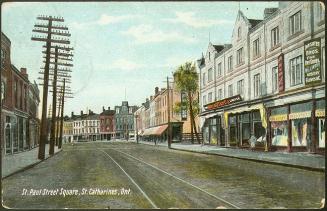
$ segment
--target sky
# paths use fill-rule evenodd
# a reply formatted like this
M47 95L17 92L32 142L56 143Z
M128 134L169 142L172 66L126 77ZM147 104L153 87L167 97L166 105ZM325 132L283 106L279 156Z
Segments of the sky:
M262 19L264 8L271 7L278 7L278 2L210 2L6 2L1 5L1 31L7 35L11 41L11 61L17 68L26 67L30 81L41 82L37 78L41 76L39 73L40 67L44 66L41 52L43 43L31 41L32 32L35 23L39 23L36 17L40 15L62 16L65 20L64 24L68 27L71 34L70 41L74 51L71 88L74 94L74 98L65 100L65 114L78 113L82 110L90 109L96 113L102 112L102 106L114 108L126 99L130 105L141 105L149 96L154 94L155 87L165 87L166 76L172 76L172 72L180 65L188 61L194 61L207 51L209 40L214 44L231 43L231 35L239 8L250 19ZM50 93L48 99L48 106L53 101ZM42 100L42 87L38 86L41 92L40 97Z

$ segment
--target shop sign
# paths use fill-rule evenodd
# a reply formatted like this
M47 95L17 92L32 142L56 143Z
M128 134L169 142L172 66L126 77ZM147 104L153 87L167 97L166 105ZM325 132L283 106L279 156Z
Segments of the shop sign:
M289 114L289 119L298 119L307 118L311 117L311 111L307 111L305 112L301 112L293 113Z
M280 115L274 115L269 117L269 121L274 122L287 121L287 114L282 114Z
M223 99L223 100L216 101L212 103L206 105L203 107L207 110L213 110L224 106L229 105L233 103L241 101L242 99L240 95L236 95L236 96L231 97Z
M315 111L315 116L318 117L325 117L325 110L320 109Z
M279 92L283 92L285 89L284 72L284 55L282 52L278 57L278 88Z
M308 85L321 82L321 38L317 38L304 42L304 62L305 84Z

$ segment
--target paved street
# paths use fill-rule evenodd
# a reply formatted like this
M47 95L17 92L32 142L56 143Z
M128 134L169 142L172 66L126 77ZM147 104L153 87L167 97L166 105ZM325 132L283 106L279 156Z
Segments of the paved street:
M324 186L325 182L324 173L236 159L167 149L163 147L123 142L109 142L97 143L77 143L73 145L64 144L62 152L28 170L13 175L3 180L3 205L13 208L148 208L215 208L221 206L228 208L318 208L325 192Z

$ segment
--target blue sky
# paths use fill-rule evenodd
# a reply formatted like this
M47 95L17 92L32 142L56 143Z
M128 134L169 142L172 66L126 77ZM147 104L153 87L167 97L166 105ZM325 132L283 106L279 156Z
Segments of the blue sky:
M65 108L65 114L72 112L79 113L81 109L89 108L96 112L100 112L103 106L112 108L116 105L120 105L125 98L125 87L128 102L132 105L139 105L154 92L154 87L165 87L164 80L179 65L187 61L198 59L208 46L209 38L213 44L230 43L231 35L239 6L239 2L56 2L43 2L37 3L27 2L2 3L1 12L2 30L12 42L11 61L17 68L26 67L31 81L37 81L39 69L43 64L41 51L43 43L31 41L32 31L37 15L63 16L71 34L71 43L74 48L74 63L71 88L75 94L73 99L68 99ZM240 2L240 8L248 18L263 19L263 10L267 7L278 7L278 2Z

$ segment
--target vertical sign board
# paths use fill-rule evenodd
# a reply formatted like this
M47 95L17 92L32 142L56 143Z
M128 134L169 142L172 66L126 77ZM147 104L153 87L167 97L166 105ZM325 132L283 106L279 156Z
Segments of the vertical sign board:
M278 57L278 88L279 92L283 92L285 89L284 71L284 55L282 52Z
M321 38L317 38L304 42L304 71L305 85L310 85L312 84L321 82Z

